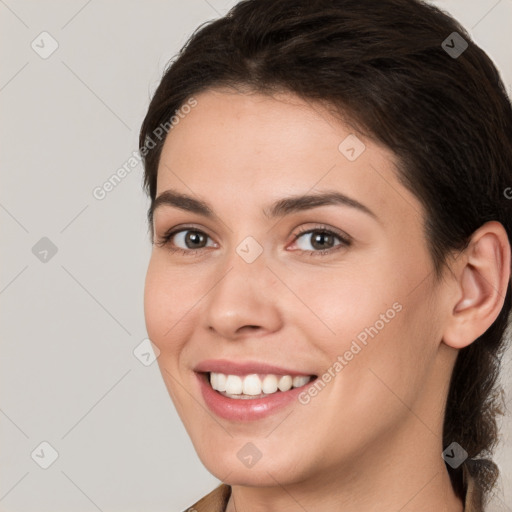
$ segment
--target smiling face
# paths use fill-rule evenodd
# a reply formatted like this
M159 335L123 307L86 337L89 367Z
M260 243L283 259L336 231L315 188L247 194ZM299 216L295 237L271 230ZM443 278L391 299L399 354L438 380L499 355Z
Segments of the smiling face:
M262 485L291 484L340 472L370 472L378 459L398 462L405 451L417 453L419 445L426 461L431 450L439 460L443 409L454 352L442 345L443 290L435 281L423 228L423 208L415 197L396 180L394 154L364 137L346 139L354 131L336 120L318 105L311 105L290 94L273 97L211 89L196 96L197 106L170 131L161 154L157 184L158 207L154 210L154 237L156 243L173 231L166 244L154 244L146 278L145 313L148 335L160 351L158 361L168 391L203 464L217 477L231 484ZM193 369L240 375L269 373L314 376L318 379L294 391L278 391L251 409L250 401L223 397L209 388L205 394L206 378ZM268 404L280 393L292 396L270 411ZM331 194L320 202L297 197ZM267 371L256 363L276 366L283 370Z

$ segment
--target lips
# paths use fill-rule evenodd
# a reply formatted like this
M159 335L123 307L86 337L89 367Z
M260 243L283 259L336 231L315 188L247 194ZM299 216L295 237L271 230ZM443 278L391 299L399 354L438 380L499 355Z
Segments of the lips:
M285 375L296 376L317 376L307 370L303 371L274 365L265 363L251 361L243 362L238 362L218 359L220 360L205 360L198 364L193 370L199 373L221 373L227 375L236 375L243 376L251 374L260 374L262 375L271 374L283 376Z
M251 421L263 418L290 405L295 401L305 385L317 377L307 371L301 371L260 362L234 362L226 360L208 360L200 363L194 369L197 375L202 396L209 409L218 416L233 421ZM256 389L253 396L241 393L239 389L237 394L232 395L223 391L219 391L217 384L211 385L210 381L212 374L222 374L245 382L245 378L249 375L251 380L256 380L258 376L270 376L281 377L280 381L291 380L298 383L302 381L304 385L297 387L284 386L285 391L279 390L269 394L258 394Z

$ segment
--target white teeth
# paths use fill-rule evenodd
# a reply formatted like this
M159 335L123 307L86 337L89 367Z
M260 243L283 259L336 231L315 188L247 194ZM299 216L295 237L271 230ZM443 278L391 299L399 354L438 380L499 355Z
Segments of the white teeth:
M279 391L284 392L294 388L303 386L311 380L311 376L293 376L287 375L279 376L272 374L266 374L262 380L258 374L250 374L242 377L237 375L228 375L220 373L210 372L210 383L213 389L218 391L225 395L230 396L237 395L236 398L247 398L264 396Z
M243 394L250 395L257 395L261 394L261 382L257 374L252 374L246 376L243 380Z
M227 380L226 375L220 373L215 375L217 375L217 388L215 388L219 391L226 391L226 382Z
M291 376L287 375L280 377L278 384L278 387L280 391L287 391L292 388L293 380Z
M226 380L226 384L225 387L226 387L225 392L229 394L242 394L243 387L243 383L241 378L239 376L235 375L228 375Z
M263 393L270 394L276 392L278 388L278 381L276 376L274 375L266 375L263 380L262 385L262 389Z
M227 390L226 389L226 375L218 373L211 373L210 376L210 381L211 385L214 390L223 391Z

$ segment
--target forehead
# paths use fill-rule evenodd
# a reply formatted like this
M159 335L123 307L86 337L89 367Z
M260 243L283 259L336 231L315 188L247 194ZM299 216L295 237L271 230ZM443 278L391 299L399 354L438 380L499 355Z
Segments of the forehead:
M166 139L160 159L157 183L157 196L169 188L198 196L210 198L209 202L224 206L228 195L233 203L246 208L252 204L262 204L286 195L300 194L321 189L336 189L369 205L374 212L390 217L422 212L418 199L399 183L396 174L396 157L389 149L360 134L349 125L340 121L321 104L304 100L290 93L271 96L254 93L242 93L224 89L206 91L194 96L197 103L172 129Z

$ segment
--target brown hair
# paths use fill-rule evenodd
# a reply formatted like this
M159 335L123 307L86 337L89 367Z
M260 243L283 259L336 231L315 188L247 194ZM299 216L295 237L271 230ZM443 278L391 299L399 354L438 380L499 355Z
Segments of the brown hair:
M239 2L226 16L199 26L166 71L153 97L141 128L139 143L145 166L144 186L151 200L148 218L152 233L152 205L155 200L158 162L165 137L154 137L160 126L169 126L169 120L192 95L211 88L224 86L270 94L279 91L289 91L305 99L323 102L362 133L384 144L397 155L399 163L398 175L401 182L419 198L426 210L425 231L437 279L441 278L449 252L465 250L473 232L488 220L501 222L512 240L512 202L504 193L512 184L512 108L497 70L489 58L472 40L460 24L437 8L416 0L247 0ZM496 482L499 470L490 458L498 439L497 414L502 412L503 401L498 379L511 303L511 285L509 280L503 308L492 326L472 344L459 351L448 394L443 431L443 448L456 441L469 453L463 466L475 478L481 504ZM453 486L459 497L463 493L462 470L462 466L455 469L448 467ZM450 54L449 48L464 49L454 31L469 45L460 55Z

